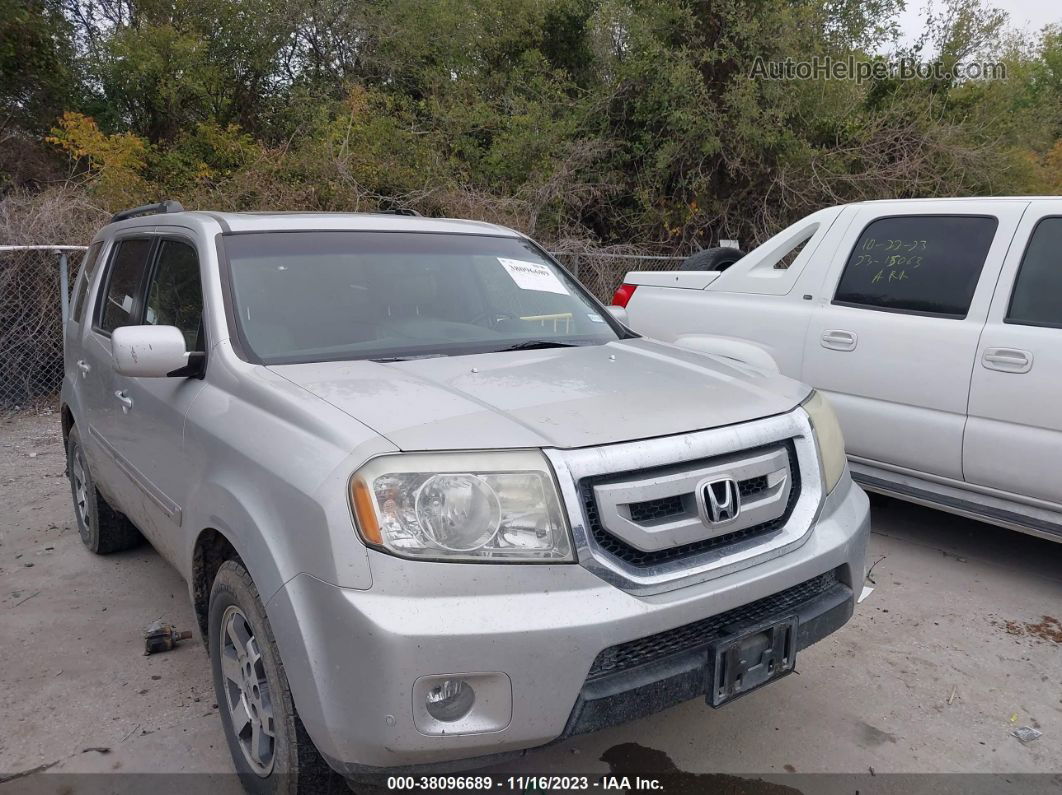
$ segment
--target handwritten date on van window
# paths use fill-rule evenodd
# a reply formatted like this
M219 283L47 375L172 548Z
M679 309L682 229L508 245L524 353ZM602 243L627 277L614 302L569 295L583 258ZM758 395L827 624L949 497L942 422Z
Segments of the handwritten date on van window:
M906 252L925 251L927 248L927 240L910 240L896 239L878 240L874 238L868 238L861 248L865 251L875 251L879 249L886 251Z

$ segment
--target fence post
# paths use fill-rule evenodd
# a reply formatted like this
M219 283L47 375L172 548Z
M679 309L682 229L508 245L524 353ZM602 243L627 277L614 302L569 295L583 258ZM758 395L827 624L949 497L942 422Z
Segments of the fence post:
M65 251L61 250L57 252L59 255L59 267L61 302L61 311L62 327L65 335L65 328L69 315L69 267L68 256Z

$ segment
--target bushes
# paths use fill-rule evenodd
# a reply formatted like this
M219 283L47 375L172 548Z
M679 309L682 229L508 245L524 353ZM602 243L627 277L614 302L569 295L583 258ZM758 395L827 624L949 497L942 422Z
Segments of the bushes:
M658 253L686 254L726 236L751 243L825 204L883 197L1059 191L1062 154L1062 33L1048 30L1036 44L1011 41L999 29L999 17L975 0L952 0L927 30L924 48L899 54L950 62L973 53L1006 61L1008 81L774 81L749 78L757 58L865 57L887 43L893 1L820 4L770 0L461 0L386 0L380 3L196 0L126 0L110 18L86 0L69 0L65 17L42 11L29 33L48 31L50 59L77 77L45 147L70 158L71 192L107 211L168 196L190 206L238 209L366 210L406 205L427 214L479 217L513 225L549 242L567 241L573 248L627 244ZM54 183L57 164L27 166L34 158L8 157L8 147L43 152L33 124L19 122L4 142L8 187ZM20 84L45 88L53 83L28 77Z

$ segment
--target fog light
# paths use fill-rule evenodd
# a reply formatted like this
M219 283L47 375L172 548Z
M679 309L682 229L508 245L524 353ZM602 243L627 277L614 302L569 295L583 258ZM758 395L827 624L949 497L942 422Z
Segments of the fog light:
M434 686L427 692L425 700L425 707L429 715L436 720L444 722L451 722L459 720L467 715L471 710L475 700L475 694L472 686L464 680L458 679L447 679Z
M422 676L414 681L412 689L412 709L414 724L419 732L427 736L459 735L501 731L510 724L512 717L512 684L510 678L503 672L452 672Z

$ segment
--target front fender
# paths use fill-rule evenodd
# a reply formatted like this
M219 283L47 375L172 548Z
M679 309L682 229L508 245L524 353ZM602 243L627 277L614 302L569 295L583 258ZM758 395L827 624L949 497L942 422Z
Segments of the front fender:
M188 505L194 508L185 512L184 522L189 529L185 539L187 545L183 556L185 577L190 587L194 588L193 570L195 545L202 531L208 529L216 530L232 544L254 581L264 602L281 587L290 576L277 561L283 559L283 546L277 543L280 529L262 510L249 509L242 498L228 486L212 482L202 484L189 496Z
M326 482L330 494L306 494L289 484L275 480L270 488L263 488L252 478L241 478L238 470L229 469L227 479L203 481L190 495L185 520L187 528L184 575L191 581L195 543L201 531L208 528L216 530L226 537L241 556L265 603L289 580L302 572L348 588L367 589L371 584L366 548L356 538L345 502L345 483Z

